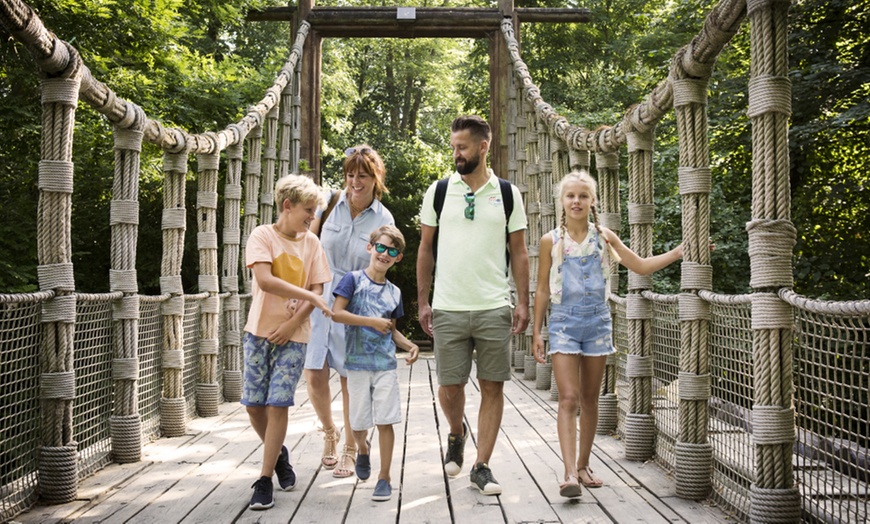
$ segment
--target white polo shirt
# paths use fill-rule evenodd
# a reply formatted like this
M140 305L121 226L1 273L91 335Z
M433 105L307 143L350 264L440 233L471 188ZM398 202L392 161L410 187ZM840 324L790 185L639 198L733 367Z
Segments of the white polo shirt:
M439 228L432 308L449 311L474 311L494 309L510 304L510 290L507 275L505 225L504 209L498 179L490 168L490 178L475 194L474 220L465 219L464 211L467 206L464 196L471 190L456 171L450 176L439 225L434 208L434 195L437 182L430 185L424 197L421 212L421 224ZM512 232L527 229L527 221L521 195L518 188L512 184L514 207L508 223L508 231Z

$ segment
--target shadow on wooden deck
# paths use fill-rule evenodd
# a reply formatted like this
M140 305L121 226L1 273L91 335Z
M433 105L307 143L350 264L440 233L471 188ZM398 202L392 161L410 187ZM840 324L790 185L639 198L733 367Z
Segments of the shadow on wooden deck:
M81 483L76 501L64 505L35 507L12 520L23 523L97 522L114 523L350 523L383 524L390 522L421 523L539 523L562 522L607 523L717 523L733 521L711 503L686 501L675 496L674 481L656 464L625 461L621 443L613 437L597 435L591 466L606 483L601 489L585 490L582 498L568 501L557 494L562 468L556 432L556 403L549 400L549 391L539 391L519 373L505 387L505 410L500 434L490 463L504 491L499 497L484 496L470 486L468 474L477 444L472 437L466 445L466 465L458 478L447 478L440 464L448 430L440 425L441 413L437 403L437 379L431 353L426 353L410 368L400 359L399 374L403 399L404 422L397 426L392 472L393 498L386 502L371 501L379 464L376 451L372 454L373 476L367 482L337 478L319 466L323 440L303 382L297 392L297 406L290 408L290 421L286 440L299 481L293 492L275 491L275 508L256 512L247 509L252 483L258 476L262 449L241 404L223 404L217 417L190 420L186 436L160 439L145 446L141 463L112 464ZM467 386L466 416L474 438L480 397L475 380ZM338 420L340 408L337 377L333 375L334 412ZM375 435L372 449L378 450Z

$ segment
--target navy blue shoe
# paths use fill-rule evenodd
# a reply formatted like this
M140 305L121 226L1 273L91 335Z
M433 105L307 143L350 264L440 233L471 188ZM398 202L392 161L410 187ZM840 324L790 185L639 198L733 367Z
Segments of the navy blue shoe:
M391 496L392 488L390 484L387 480L383 479L379 479L374 490L372 497L372 501L385 501L390 500Z
M370 477L371 473L370 454L358 454L357 456L355 470L357 477L361 480L366 480Z
M262 476L252 485L254 491L248 507L252 510L264 510L274 507L273 488L271 477Z
M275 471L281 491L292 491L296 486L297 478L289 459L289 450L283 445L276 463Z

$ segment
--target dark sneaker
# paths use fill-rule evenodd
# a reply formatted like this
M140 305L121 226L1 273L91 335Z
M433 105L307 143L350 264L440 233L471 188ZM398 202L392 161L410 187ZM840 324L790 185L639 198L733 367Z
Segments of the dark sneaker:
M370 477L371 471L370 454L357 454L355 469L355 473L359 480L365 481Z
M448 434L448 446L444 461L444 468L446 473L453 478L460 474L463 463L465 443L468 435L468 428L463 421L463 435Z
M248 507L252 510L264 510L274 507L273 488L271 477L262 476L252 485L254 492Z
M379 479L374 490L372 497L372 501L385 501L390 500L392 488L388 481L384 479Z
M295 488L297 479L295 472L289 460L289 450L283 445L276 463L275 471L281 491L289 491Z
M472 486L477 488L483 495L500 495L502 491L501 487L494 478L490 469L486 463L478 463L471 469L470 479Z

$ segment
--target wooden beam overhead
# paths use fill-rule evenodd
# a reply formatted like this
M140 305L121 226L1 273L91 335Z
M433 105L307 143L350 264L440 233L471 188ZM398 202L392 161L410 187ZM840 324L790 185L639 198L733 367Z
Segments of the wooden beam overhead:
M499 30L503 17L498 9L472 8L327 7L314 6L306 18L312 29L324 37L388 37L405 38L428 37L458 37L481 38L494 31ZM520 8L515 10L519 22L574 23L584 23L590 20L589 9ZM260 11L250 11L247 16L248 21L290 21L296 12L296 7L276 7Z

